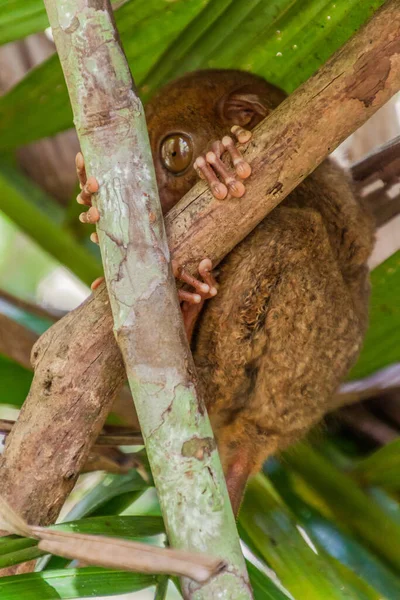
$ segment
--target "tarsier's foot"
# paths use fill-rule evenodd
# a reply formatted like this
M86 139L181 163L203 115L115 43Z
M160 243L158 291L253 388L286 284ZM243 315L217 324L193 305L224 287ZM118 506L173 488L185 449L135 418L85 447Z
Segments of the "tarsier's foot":
M189 285L194 288L195 292L191 292L183 290L178 290L178 296L182 303L181 307L187 334L190 341L196 319L201 310L205 300L214 296L217 294L216 282L211 273L212 267L212 262L208 259L204 259L199 263L198 272L203 281L201 281L192 276L181 266L176 261L172 261L174 276L179 280ZM99 185L97 181L94 177L87 178L84 159L82 153L78 153L75 160L76 164L76 170L79 181L81 191L77 197L77 203L91 207L85 212L80 214L79 218L82 223L89 223L94 224L98 222L100 218L100 214L96 207L92 206L92 195L99 190ZM91 285L92 290L97 289L104 280L104 277L98 277ZM99 243L98 235L94 231L89 238L95 243Z
M241 153L236 146L234 140L229 136L224 136L221 141L217 141L212 144L212 150L203 155L199 156L194 163L194 167L201 178L206 180L215 198L222 200L229 196L239 198L243 196L245 192L245 187L241 180L249 177L251 173L251 167L244 159ZM246 143L251 139L252 133L238 126L232 126L231 131L235 138L240 143ZM221 158L227 150L229 154L234 168L234 172L225 165Z
M214 297L217 293L217 286L216 281L212 274L212 263L210 259L206 258L199 262L198 271L202 281L192 276L181 266L177 262L173 260L172 265L175 278L193 287L195 291L191 292L184 290L178 290L178 296L181 301L181 307L185 330L190 343L193 333L195 324L198 317L206 300Z
M96 179L92 177L87 178L83 154L79 152L76 156L75 162L77 175L79 180L81 191L77 197L77 203L91 207L88 211L80 214L78 219L83 223L96 224L100 218L100 214L97 208L92 205L92 195L99 190L99 185ZM94 290L104 281L104 277L98 277L91 285L91 289ZM93 232L90 236L91 241L98 244L99 242L97 233Z

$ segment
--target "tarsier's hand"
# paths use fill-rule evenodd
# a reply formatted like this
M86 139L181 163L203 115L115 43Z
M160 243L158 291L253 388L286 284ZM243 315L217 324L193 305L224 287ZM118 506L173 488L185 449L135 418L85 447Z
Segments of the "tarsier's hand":
M202 280L197 279L185 271L184 267L176 261L172 260L172 267L175 278L192 287L194 292L178 289L178 295L181 305L185 327L189 340L193 331L195 322L205 300L214 296L217 294L216 282L211 273L212 267L211 259L206 258L199 262L198 272ZM76 169L80 185L81 191L77 197L77 203L91 207L87 211L80 214L79 219L82 223L96 224L100 219L100 214L97 208L92 205L92 197L99 189L98 181L93 177L87 178L84 159L82 153L78 153L76 157ZM94 290L104 281L104 277L99 277L91 284L91 289ZM93 232L89 238L95 243L99 243L98 234Z
M211 150L204 155L197 157L194 163L194 167L201 178L206 180L215 198L222 200L228 197L234 197L239 198L243 196L245 192L245 187L241 180L249 177L251 173L251 167L244 159L242 155L236 146L234 140L229 136L224 136L221 141L217 141L212 144ZM231 131L238 143L247 143L253 137L251 132L238 126L232 126ZM227 167L221 159L222 155L227 151L229 154L234 168L234 172Z
M198 271L202 281L195 278L185 271L183 267L173 260L172 265L175 278L191 286L195 289L195 293L190 292L183 290L178 290L178 296L181 302L181 308L185 329L189 342L191 341L196 321L203 307L205 301L213 297L217 294L217 285L212 273L212 263L209 258L205 258L198 264Z
M83 223L96 224L100 218L100 214L97 208L92 205L92 195L99 191L99 185L97 180L93 177L87 178L83 154L79 152L75 157L76 170L81 190L77 197L77 201L79 204L89 206L89 210L80 214L78 219ZM91 289L94 290L104 281L104 277L98 277L91 285ZM93 242L98 244L98 236L95 232L91 234L90 238Z

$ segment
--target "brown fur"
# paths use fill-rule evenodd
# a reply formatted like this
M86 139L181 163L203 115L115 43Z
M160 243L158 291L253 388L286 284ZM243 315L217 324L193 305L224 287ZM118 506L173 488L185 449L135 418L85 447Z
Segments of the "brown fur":
M220 268L218 295L207 303L201 316L193 346L194 356L227 477L234 495L240 496L248 474L258 468L267 456L297 440L328 411L332 395L357 358L367 325L369 286L366 262L373 245L372 221L352 192L351 186L340 169L327 160L279 206L225 259ZM168 133L183 132L192 138L195 157L204 152L211 142L227 134L232 124L240 124L251 128L283 100L283 93L260 78L237 71L201 71L184 77L166 86L147 108L149 130L163 206L166 211L182 197L197 180L192 168L182 175L174 176L166 171L160 161L158 147ZM239 497L232 499L237 508Z

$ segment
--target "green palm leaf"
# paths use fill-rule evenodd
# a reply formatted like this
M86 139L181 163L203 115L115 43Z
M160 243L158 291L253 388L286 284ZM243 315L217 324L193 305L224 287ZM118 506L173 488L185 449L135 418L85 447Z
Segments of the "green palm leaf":
M163 83L188 70L208 67L241 68L260 74L290 92L313 73L337 49L383 4L383 0L370 0L367 5L361 0L337 0L334 4L327 0L287 0L238 2L225 0L177 0L173 3L162 0L136 0L124 4L116 13L117 26L135 79L145 100ZM72 126L72 114L58 58L54 56L34 70L0 101L0 127L2 131L0 148L11 148L50 135Z

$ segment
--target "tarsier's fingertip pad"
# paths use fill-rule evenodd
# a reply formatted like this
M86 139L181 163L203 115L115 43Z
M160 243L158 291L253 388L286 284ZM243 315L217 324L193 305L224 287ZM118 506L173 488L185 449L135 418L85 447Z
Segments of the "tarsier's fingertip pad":
M203 276L204 273L207 273L211 271L212 269L212 261L208 258L204 258L206 259L202 259L198 267L199 274Z
M211 190L215 198L221 200L225 199L228 193L228 189L227 188L224 184L221 183L211 184Z
M210 291L210 287L208 284L201 282L198 285L199 292L200 291L204 293L204 294L208 294Z
M94 224L98 222L100 218L100 214L97 208L92 206L87 212L79 214L79 218L80 222Z
M178 292L178 296L180 300L186 303L191 304L199 304L202 302L202 298L200 294L195 294L197 293L190 292L183 290L179 290Z
M101 284L104 280L104 277L99 277L92 282L91 287L92 291L96 290Z
M245 194L245 187L242 182L237 181L233 181L229 186L229 190L233 197L240 198Z
M217 160L216 154L214 152L210 151L208 153L207 151L206 158L207 162L211 164L215 164Z
M75 162L77 169L81 169L80 170L84 168L84 158L81 152L78 152L75 158Z
M99 244L99 238L97 233L95 232L93 232L90 236L90 240L94 243Z
M234 144L234 143L231 137L229 136L224 136L222 139L222 144L224 148L228 147Z
M243 179L247 179L251 174L251 168L250 164L245 161L241 161L236 165L235 166L237 174Z
M243 144L248 142L251 138L252 136L252 132L241 127L237 125L236 125L231 128L231 131L235 136L238 141Z
M87 180L86 186L89 193L96 193L99 189L99 184L95 177L89 177Z
M205 159L201 156L197 157L194 163L194 166L198 168L204 167L206 164L206 163Z

